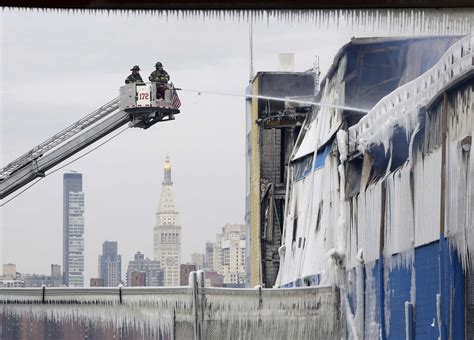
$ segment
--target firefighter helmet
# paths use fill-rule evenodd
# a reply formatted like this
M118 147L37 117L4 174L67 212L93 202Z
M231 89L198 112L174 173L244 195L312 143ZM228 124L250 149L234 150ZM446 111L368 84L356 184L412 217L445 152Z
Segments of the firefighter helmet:
M158 68L163 66L161 62L157 62L155 65L156 68Z
M133 66L130 70L132 71L137 70L135 71L140 71L140 67L137 65Z

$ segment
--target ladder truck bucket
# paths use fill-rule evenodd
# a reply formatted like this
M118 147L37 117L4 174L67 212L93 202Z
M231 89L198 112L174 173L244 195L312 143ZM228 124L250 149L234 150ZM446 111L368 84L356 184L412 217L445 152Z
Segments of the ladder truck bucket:
M120 88L120 109L130 114L130 127L137 127L146 129L155 124L162 121L175 120L174 115L181 113L179 109L180 102L173 84L162 84L153 82L151 83L135 83L127 84Z

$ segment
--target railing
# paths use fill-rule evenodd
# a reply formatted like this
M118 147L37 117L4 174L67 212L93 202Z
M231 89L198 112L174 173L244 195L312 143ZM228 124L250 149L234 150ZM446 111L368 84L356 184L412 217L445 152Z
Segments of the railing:
M116 329L126 326L167 335L175 339L235 339L250 338L273 339L277 338L298 339L326 339L340 337L339 308L339 294L331 287L313 287L286 289L238 289L198 287L197 283L191 283L192 287L158 288L145 287L115 288L32 288L0 289L0 317L16 318L20 320L42 320L47 323L52 320L56 323L81 322L91 323L98 327L111 324Z
M119 105L119 98L115 98L75 123L69 126L52 137L35 147L0 170L0 180L3 180L15 171L32 161L42 156L48 151L64 142L106 116L118 109Z
M474 69L474 35L469 35L461 39L452 45L432 68L417 78L395 90L383 98L355 125L349 128L349 143L350 151L355 151L356 147L362 152L372 143L380 143L386 141L396 123L406 129L407 133L413 130L418 120L418 109L433 99L440 91L451 83Z

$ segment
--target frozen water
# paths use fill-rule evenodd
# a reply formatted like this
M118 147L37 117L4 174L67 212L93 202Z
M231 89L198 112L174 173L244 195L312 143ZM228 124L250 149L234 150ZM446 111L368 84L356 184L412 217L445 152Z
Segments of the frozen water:
M41 11L68 12L78 15L85 13L102 13L127 16L140 16L155 17L162 20L175 20L179 21L194 20L200 20L226 22L230 21L239 22L261 22L270 25L283 22L289 25L300 22L313 23L316 28L330 28L335 31L345 29L371 32L383 30L392 35L450 35L468 34L473 32L474 20L474 13L470 9L456 8L434 9L411 9L337 9L305 10L164 10L126 10L120 9L116 10L94 9L50 9ZM39 9L31 8L20 8L14 10L25 11L39 11ZM13 10L10 6L2 10Z

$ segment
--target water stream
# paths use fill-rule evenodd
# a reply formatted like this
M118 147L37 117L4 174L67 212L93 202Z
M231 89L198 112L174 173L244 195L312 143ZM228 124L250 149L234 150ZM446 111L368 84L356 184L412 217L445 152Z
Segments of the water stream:
M233 96L249 98L264 99L283 102L288 102L302 104L313 105L321 107L326 107L345 110L349 110L355 112L368 113L368 110L353 107L337 105L325 103L304 100L300 100L293 97L277 97L260 95L256 95L233 93L224 92L208 91L195 90L185 89L181 89L181 91L188 92L194 92L199 94L199 95L204 93L208 94L212 94L228 96Z

